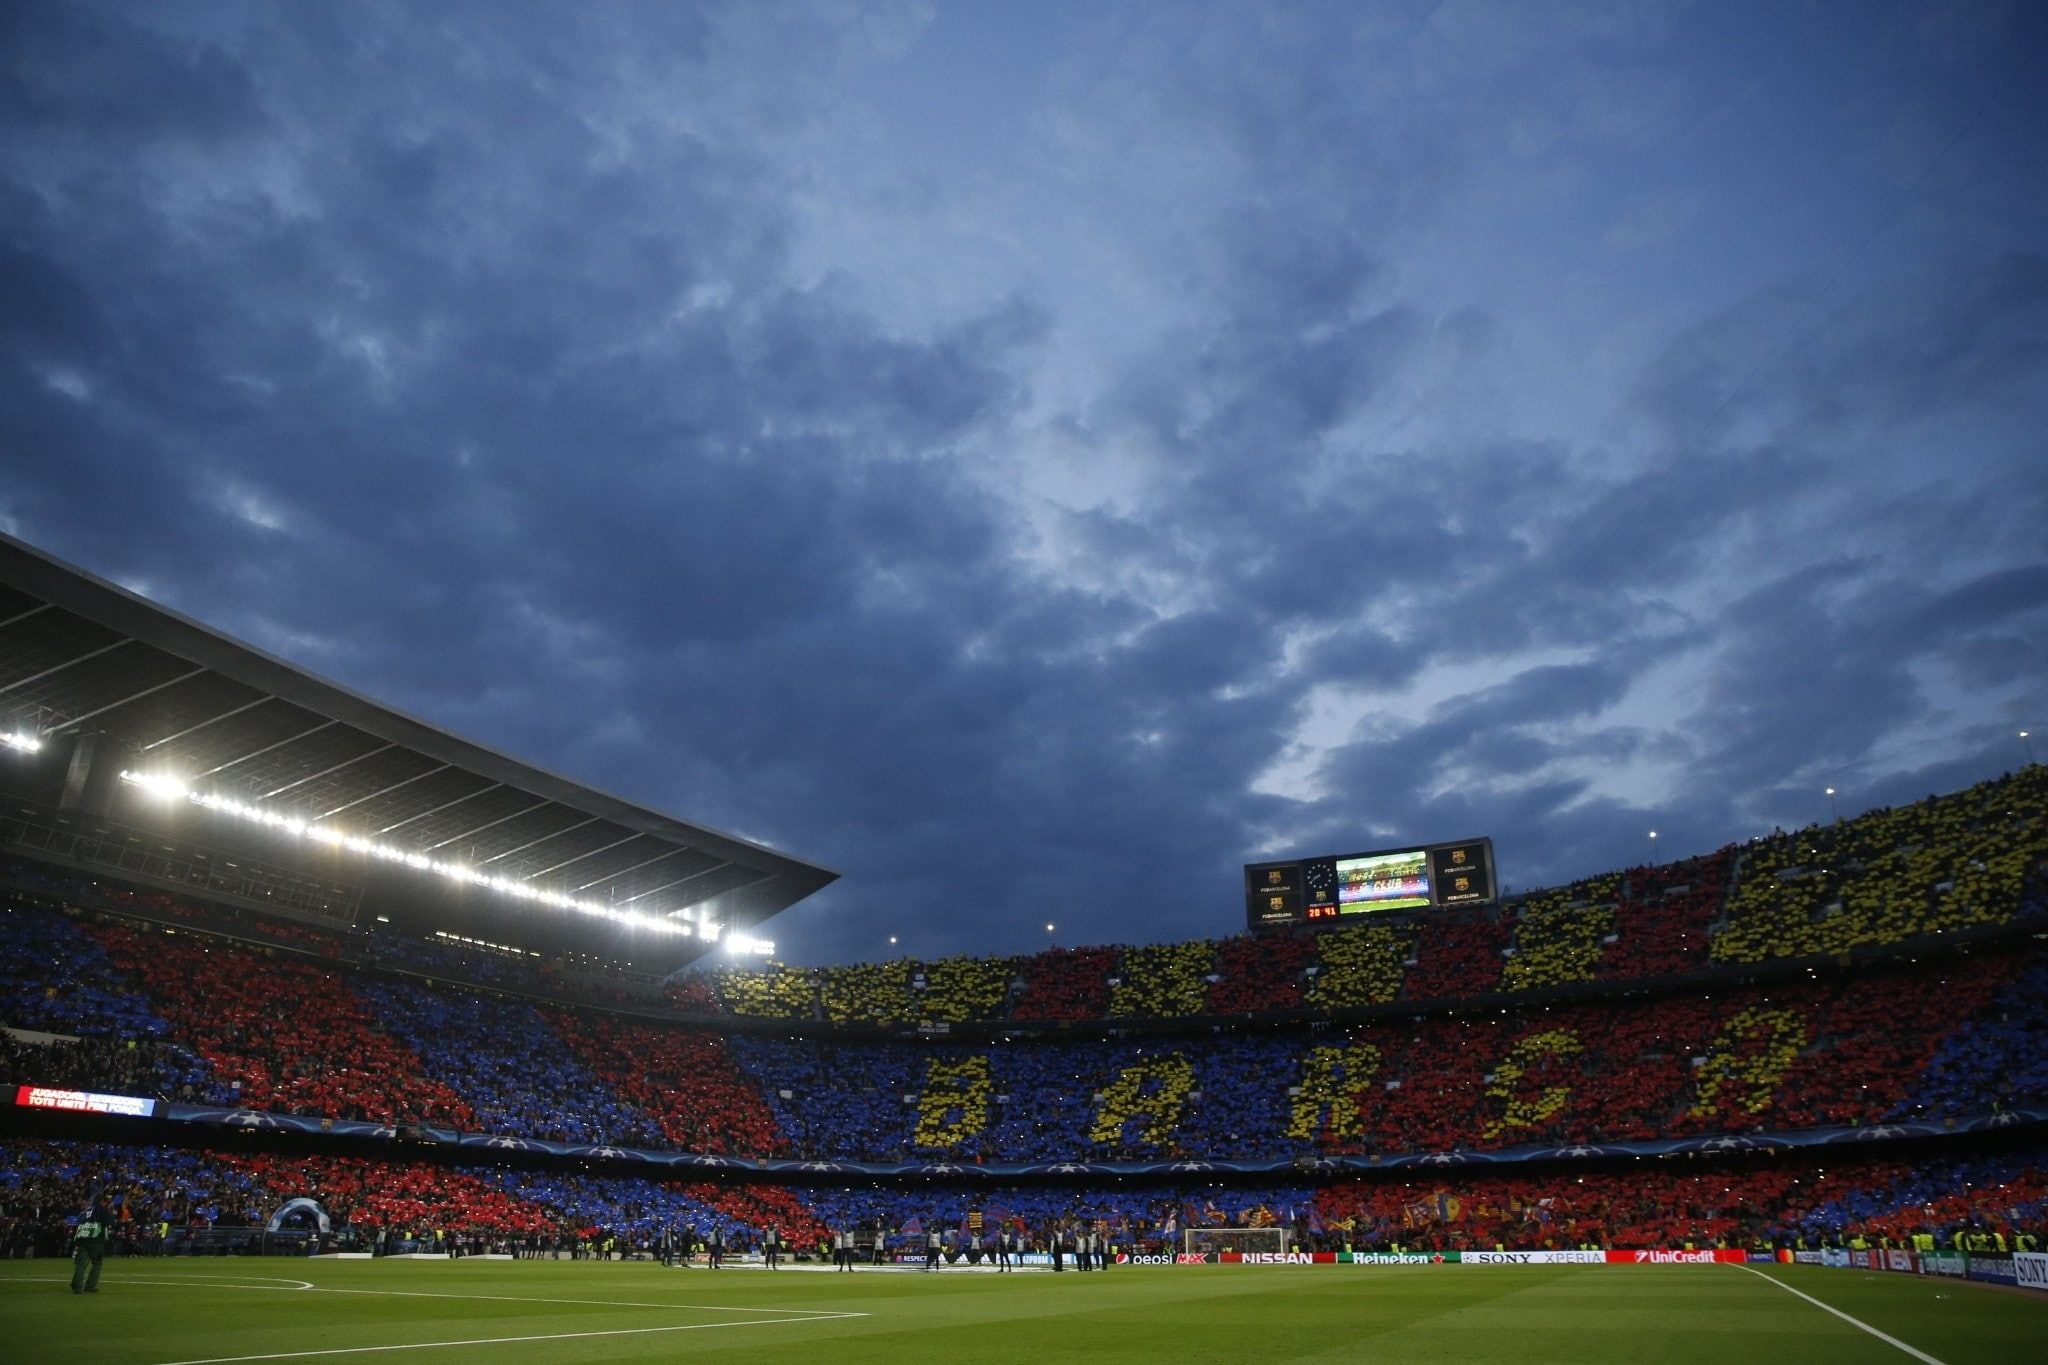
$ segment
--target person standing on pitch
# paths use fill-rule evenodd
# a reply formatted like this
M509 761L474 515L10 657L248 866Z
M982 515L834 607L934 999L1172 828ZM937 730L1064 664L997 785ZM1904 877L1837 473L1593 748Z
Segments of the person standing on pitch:
M998 1273L1008 1272L1012 1267L1011 1247L1013 1232L1005 1226L998 1231L995 1250Z
M724 1238L721 1228L714 1222L709 1233L707 1241L708 1259L708 1268L713 1269L722 1268L722 1260L724 1249Z
M96 1293L110 1233L111 1215L97 1195L76 1226L73 1236L73 1270L70 1287L73 1293Z
M935 1270L939 1265L941 1246L941 1235L935 1226L927 1230L926 1243L926 1263L925 1268L927 1272Z
M779 1270L780 1240L776 1229L771 1226L765 1229L762 1243L764 1260L767 1270Z

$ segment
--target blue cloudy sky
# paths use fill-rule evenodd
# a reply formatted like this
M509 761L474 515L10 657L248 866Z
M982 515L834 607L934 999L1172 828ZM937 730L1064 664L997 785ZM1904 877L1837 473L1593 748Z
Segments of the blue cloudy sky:
M354 687L544 766L842 869L845 879L773 925L790 961L978 951L1063 943L1220 935L1243 923L1237 866L1249 857L1493 834L1506 882L1525 888L1631 862L1723 842L1853 809L1957 786L2019 764L2018 729L2048 724L2048 11L2029 3L1442 3L58 4L0 6L0 528Z

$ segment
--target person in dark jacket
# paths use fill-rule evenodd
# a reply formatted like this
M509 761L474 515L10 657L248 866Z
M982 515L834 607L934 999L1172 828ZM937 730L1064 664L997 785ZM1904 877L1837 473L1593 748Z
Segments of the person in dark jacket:
M70 1285L72 1293L96 1293L111 1232L112 1214L101 1200L96 1197L75 1226L72 1239L73 1269Z

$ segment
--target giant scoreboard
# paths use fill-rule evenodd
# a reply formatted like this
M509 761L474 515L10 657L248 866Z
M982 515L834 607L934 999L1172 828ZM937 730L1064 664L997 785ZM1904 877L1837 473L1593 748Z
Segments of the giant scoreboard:
M1451 843L1245 865L1245 883L1248 926L1255 930L1295 926L1323 927L1373 916L1489 903L1497 894L1491 840L1480 838Z

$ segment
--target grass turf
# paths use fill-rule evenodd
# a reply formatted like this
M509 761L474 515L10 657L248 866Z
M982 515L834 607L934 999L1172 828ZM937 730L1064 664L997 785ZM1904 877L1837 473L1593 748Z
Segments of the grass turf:
M732 1362L969 1360L1270 1361L1653 1362L1764 1358L1826 1363L1914 1358L1740 1267L1159 1267L1080 1275L860 1274L679 1271L632 1263L481 1262L427 1263L139 1259L108 1261L99 1295L72 1296L68 1261L0 1261L0 1361L87 1360L95 1365L272 1359L313 1361L446 1360L508 1365L695 1359ZM1774 1266L1761 1269L1947 1365L2030 1359L2048 1337L2048 1296L1895 1274Z

